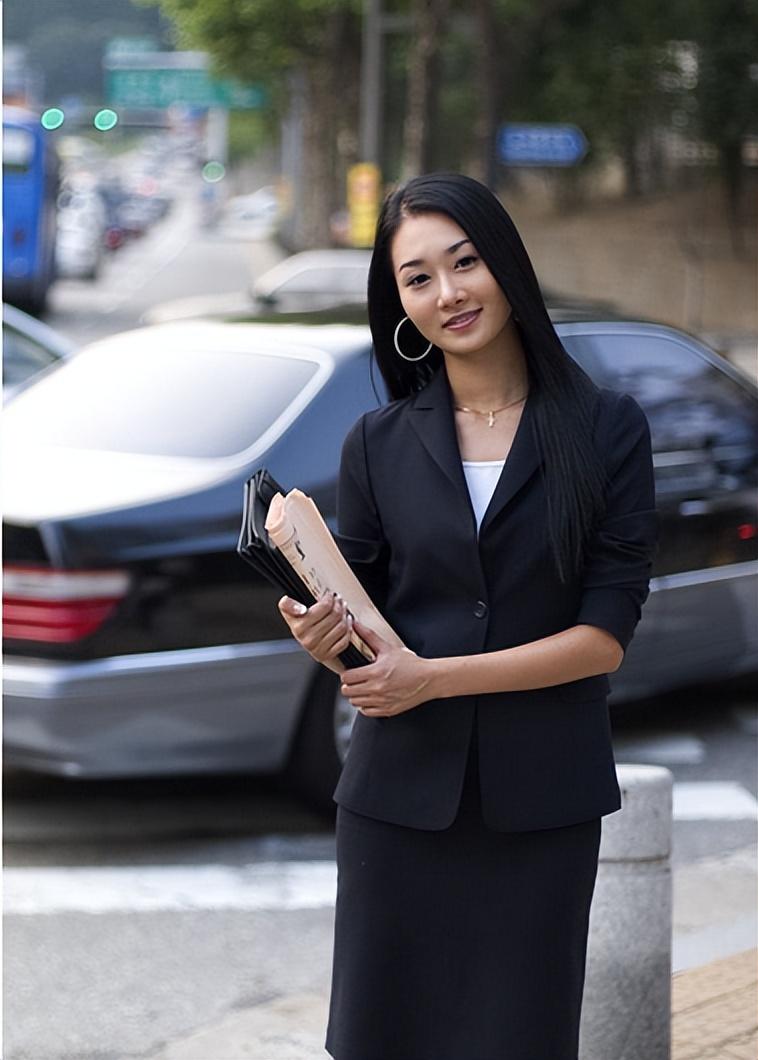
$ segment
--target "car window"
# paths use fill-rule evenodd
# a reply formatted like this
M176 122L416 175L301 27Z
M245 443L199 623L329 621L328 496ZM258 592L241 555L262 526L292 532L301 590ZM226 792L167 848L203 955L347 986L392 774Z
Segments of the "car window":
M3 341L3 385L14 386L42 370L59 358L48 349L4 322L2 327Z
M714 460L724 470L740 471L754 461L758 443L758 428L754 399L732 378L683 343L666 337L635 334L567 336L562 340L571 354L588 364L596 381L636 398L646 413L650 426L659 469L666 475L663 469L690 466L692 475L707 455L712 468Z
M14 445L20 422L27 425L32 442L76 448L183 457L220 457L232 455L250 447L298 395L320 367L309 359L237 352L184 349L156 351L140 348L136 340L134 346L109 350L94 348L71 359L58 371L39 382L15 401Z

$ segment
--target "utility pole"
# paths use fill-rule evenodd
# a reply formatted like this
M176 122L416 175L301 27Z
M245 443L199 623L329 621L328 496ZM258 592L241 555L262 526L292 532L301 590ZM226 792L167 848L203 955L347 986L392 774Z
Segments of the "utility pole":
M360 143L361 162L379 165L380 132L382 109L382 45L383 41L382 4L381 0L364 0L362 36L361 87Z

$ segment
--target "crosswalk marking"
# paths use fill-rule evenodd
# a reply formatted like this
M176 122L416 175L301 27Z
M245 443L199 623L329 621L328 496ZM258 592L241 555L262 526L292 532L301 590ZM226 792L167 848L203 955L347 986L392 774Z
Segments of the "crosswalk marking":
M51 867L7 868L3 875L3 902L5 915L34 915L73 912L96 914L106 913L211 910L281 911L333 907L336 894L336 864L332 861L285 861L257 863L238 867L221 865L114 867Z
M656 732L647 735L627 737L622 735L614 740L615 757L618 762L625 762L643 764L680 765L697 764L702 762L707 754L704 741L690 734Z
M302 909L333 908L336 896L337 873L334 860L268 860L235 867L221 864L164 866L65 867L9 867L3 873L4 910L7 915L34 915L72 913L102 914L124 912L176 912L198 910L283 911ZM678 782L673 785L673 821L758 821L758 800L738 782L707 782Z
M745 788L737 782L703 781L699 782L678 782L673 785L673 816L675 821L734 820L758 820L758 800Z

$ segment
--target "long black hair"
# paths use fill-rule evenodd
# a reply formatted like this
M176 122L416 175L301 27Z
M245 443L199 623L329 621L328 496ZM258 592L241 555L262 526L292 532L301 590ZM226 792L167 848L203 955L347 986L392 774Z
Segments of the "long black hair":
M437 212L448 216L466 233L508 299L526 356L537 443L543 459L548 509L548 534L561 581L580 571L589 531L603 507L604 469L592 443L592 415L598 392L594 383L565 351L549 317L531 261L509 214L491 191L478 181L457 173L434 173L413 178L387 196L379 217L368 281L368 312L376 359L391 399L404 398L422 389L444 362L442 351L435 346L423 360L413 363L399 357L394 346L394 330L404 315L391 258L392 239L406 216ZM414 326L409 322L403 326L403 345L409 356L418 356L429 343L417 331L414 349Z

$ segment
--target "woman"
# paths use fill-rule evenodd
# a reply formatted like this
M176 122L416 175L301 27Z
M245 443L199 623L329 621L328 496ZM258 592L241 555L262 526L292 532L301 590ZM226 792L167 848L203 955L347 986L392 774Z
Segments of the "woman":
M413 179L388 197L380 216L369 278L369 316L376 355L392 401L360 418L344 441L338 491L338 543L355 572L406 646L394 648L349 615L340 600L321 599L305 611L286 596L278 604L294 636L315 659L341 674L342 690L357 711L348 757L336 790L338 887L328 1050L336 1060L576 1060L590 904L596 876L601 817L620 807L608 722L606 675L619 667L647 594L656 531L650 438L644 415L632 398L598 388L566 354L549 320L529 258L507 212L484 186L461 175L434 174ZM354 628L374 649L376 660L347 671L337 659Z

